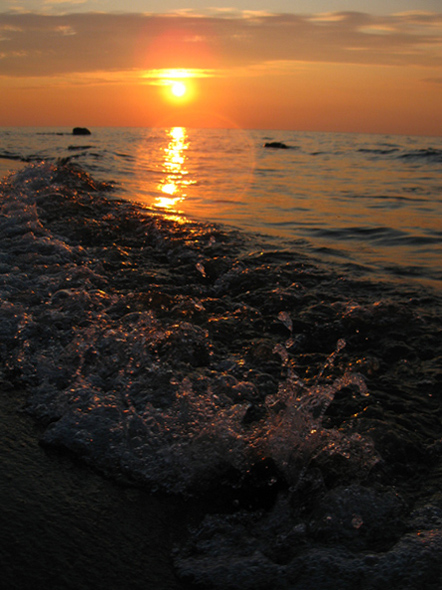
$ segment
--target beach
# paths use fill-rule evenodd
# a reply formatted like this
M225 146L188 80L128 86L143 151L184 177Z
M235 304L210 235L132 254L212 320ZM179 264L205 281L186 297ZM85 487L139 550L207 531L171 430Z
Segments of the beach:
M440 496L442 333L438 266L432 262L423 271L400 261L393 267L356 263L352 255L333 263L320 243L309 247L303 241L265 235L125 199L109 178L94 176L76 162L58 158L29 165L1 183L0 252L2 415L4 426L2 489L5 576L11 588L26 588L39 582L47 588L155 587L162 588L341 590L390 588L396 590L436 590L441 586L442 500ZM425 211L418 239L406 239L406 248L415 243L416 260L437 243L437 231L427 231ZM431 196L411 200L410 210L436 203L434 188L438 181L434 151L425 150L426 171L435 168ZM395 238L394 227L374 235ZM278 192L272 180L265 203ZM284 172L283 185L293 181L292 171Z
M25 590L39 588L66 590L123 588L140 589L147 587L176 590L183 588L174 575L171 560L172 545L179 535L180 512L185 510L183 504L173 499L158 498L132 486L118 485L106 479L70 455L46 449L40 445L42 430L22 409L23 393L15 391L3 381L0 414L2 437L0 448L2 469L0 476L2 586L9 590Z

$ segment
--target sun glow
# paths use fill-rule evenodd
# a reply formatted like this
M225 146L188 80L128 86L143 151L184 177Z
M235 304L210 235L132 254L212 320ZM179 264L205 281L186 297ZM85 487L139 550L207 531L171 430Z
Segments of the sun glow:
M164 80L163 84L165 91L165 96L169 101L173 101L177 105L183 105L192 102L193 98L195 98L195 87L191 78L189 77L186 78L182 77L180 78L170 78Z
M174 96L178 98L182 97L186 94L187 90L187 89L186 85L182 82L177 81L173 81L171 85L171 91Z
M175 68L177 69L153 69L144 72L142 76L148 84L161 87L163 96L167 101L175 103L176 106L183 106L191 103L198 98L198 80L213 77L213 73L211 70Z

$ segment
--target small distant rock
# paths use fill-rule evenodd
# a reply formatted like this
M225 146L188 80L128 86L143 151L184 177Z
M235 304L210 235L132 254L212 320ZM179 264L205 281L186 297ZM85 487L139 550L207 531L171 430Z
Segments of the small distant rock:
M75 127L72 132L73 135L91 135L91 131L89 129L81 127Z
M289 146L282 142L279 142L276 141L272 142L266 142L264 145L264 147L268 148L277 149L289 149Z

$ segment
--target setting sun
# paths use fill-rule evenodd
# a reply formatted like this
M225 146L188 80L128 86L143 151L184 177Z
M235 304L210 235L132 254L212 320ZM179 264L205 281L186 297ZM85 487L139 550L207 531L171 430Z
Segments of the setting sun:
M171 91L174 96L178 98L183 97L186 93L187 89L185 84L181 82L175 81L177 82L173 82L171 87Z

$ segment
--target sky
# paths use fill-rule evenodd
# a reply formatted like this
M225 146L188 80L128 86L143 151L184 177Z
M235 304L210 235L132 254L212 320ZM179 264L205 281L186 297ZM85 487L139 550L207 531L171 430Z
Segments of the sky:
M142 0L0 0L0 126L169 126L226 127L442 136L442 0L232 0L226 3L164 0L157 2Z

